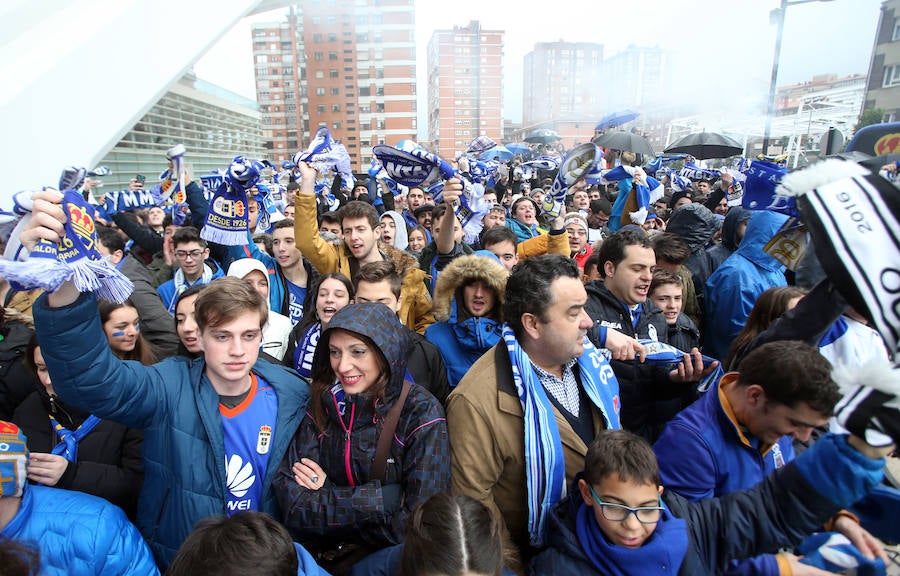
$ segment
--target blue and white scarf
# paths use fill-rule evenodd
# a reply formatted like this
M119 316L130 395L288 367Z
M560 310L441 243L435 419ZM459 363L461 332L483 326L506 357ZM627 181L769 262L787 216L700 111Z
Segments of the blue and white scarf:
M511 361L513 381L524 411L526 472L528 491L529 516L528 527L532 545L539 546L544 543L546 521L551 509L562 497L566 479L565 461L559 430L553 408L528 356L518 343L513 332L507 324L503 324L502 334ZM578 359L580 382L588 397L604 416L607 429L619 429L619 384L609 364L585 335L583 353Z
M557 173L548 193L544 197L541 208L541 214L553 220L563 213L566 194L569 188L589 173L596 170L597 166L603 158L603 151L595 144L590 142L577 146L568 152Z
M306 378L311 378L312 374L312 362L319 339L321 335L321 322L316 322L306 330L300 343L297 347L294 353L294 367L300 375Z
M672 370L677 368L679 364L683 363L685 352L665 343L650 339L640 339L639 341L645 348L645 362ZM725 373L720 362L715 370L701 380L698 386L699 392L704 392L712 387L717 387L720 380ZM704 368L709 366L717 360L704 355L702 359Z
M465 233L466 241L471 242L481 232L483 216L490 210L490 205L483 200L484 187L473 183L459 173L448 163L435 154L420 148L409 151L405 151L385 145L378 145L373 148L373 154L380 161L388 175L398 183L408 187L428 187L442 179L461 178L465 190L454 205L454 211Z
M86 202L79 192L72 189L64 189L61 207L67 218L64 227L64 234L59 244L40 239L31 250L28 260L22 261L0 260L0 275L7 279L16 290L28 290L40 287L53 292L67 280L71 279L78 290L95 292L100 298L118 303L124 302L134 289L134 285L122 274L102 259L96 247L99 242L94 224L95 208ZM12 233L20 233L31 217L28 213ZM20 209L32 208L26 201L18 205ZM11 244L19 244L18 237L9 239Z
M248 224L247 207L247 191L259 181L259 170L244 156L234 156L227 170L223 182L216 190L210 202L205 224L199 235L205 240L229 246L240 246L245 244Z
M686 162L684 166L679 173L679 175L692 180L712 180L718 178L719 174L718 170L714 170L702 168L691 162Z
M193 283L188 283L184 275L183 269L179 268L173 273L173 280L176 298L173 298L170 312L174 312L174 308L177 301L177 297L189 288L195 285L204 285L209 284L212 280L214 272L208 264L204 263L201 278Z

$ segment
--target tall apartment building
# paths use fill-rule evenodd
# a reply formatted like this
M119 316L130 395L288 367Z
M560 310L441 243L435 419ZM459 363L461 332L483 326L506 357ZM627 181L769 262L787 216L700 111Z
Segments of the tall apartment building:
M884 122L895 122L900 120L900 0L885 0L882 5L868 77L868 83L865 96L864 110L882 109Z
M478 21L471 21L467 26L456 26L451 30L436 30L429 42L427 63L428 69L428 135L433 148L442 158L451 159L465 148L474 137L484 134L500 143L503 133L502 102L502 65L504 32L500 30L483 30Z
M639 47L633 45L603 61L601 76L611 80L604 84L603 92L605 113L613 112L627 108L634 108L664 100L669 92L668 88L674 80L673 52L656 47Z
M417 131L416 108L414 14L413 0L356 0L351 4L340 4L334 0L304 0L296 7L292 7L284 22L254 25L252 32L257 94L262 120L263 138L274 162L289 159L298 149L304 148L319 126L328 126L333 137L345 145L356 169L365 168L372 156L372 146L382 143L393 144L400 140L414 138Z
M576 115L601 117L604 113L603 104L604 87L600 82L603 57L603 44L559 41L535 44L533 51L525 55L524 62L523 125L530 126L549 120Z
M260 128L260 116L255 102L198 78L190 72L172 86L124 136L98 164L109 166L111 174L103 178L105 190L125 189L136 173L145 175L149 186L167 166L166 151L176 144L183 144L187 150L185 159L195 177L208 173L214 168L225 169L236 154L243 154L251 158L263 158L265 153Z

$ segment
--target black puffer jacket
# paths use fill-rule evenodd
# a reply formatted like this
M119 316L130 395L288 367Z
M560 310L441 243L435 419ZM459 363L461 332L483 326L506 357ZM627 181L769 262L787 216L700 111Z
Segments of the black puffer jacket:
M0 312L0 317L7 316L6 320L0 323L0 384L0 420L10 421L15 410L40 384L24 363L24 357L27 352L28 344L34 332L23 316L21 321L8 317L14 313L6 310L5 314Z
M275 494L285 515L284 522L294 538L316 551L331 549L340 543L358 543L377 548L400 543L407 515L418 505L437 493L450 490L449 448L445 415L440 403L422 387L413 383L397 425L386 467L385 482L370 479L370 472L385 417L400 394L405 375L409 346L408 335L395 313L379 302L347 305L331 319L318 344L313 361L312 375L320 374L329 361L329 339L336 330L349 331L370 341L386 360L390 371L389 380L382 394L368 392L345 396L342 407L339 398L343 394L339 383L326 387L310 400L310 407L293 439L274 481ZM322 467L327 476L324 486L316 491L300 487L293 479L290 466L302 458L312 459ZM325 431L320 431L312 416L312 402L320 402L325 414Z
M143 467L142 454L143 432L108 420L103 420L78 443L77 461L70 463L55 487L99 496L120 507L133 521L143 478ZM63 402L55 396L51 399L44 389L33 392L18 408L12 419L26 435L28 447L31 452L50 453L59 440L47 415L53 415L61 425L74 432L90 414Z
M609 360L619 383L621 399L620 419L622 427L643 437L651 443L658 437L667 421L674 416L681 404L676 402L674 411L669 409L674 399L681 398L692 385L672 382L666 369L636 361ZM593 321L595 327L606 326L638 339L650 339L667 342L668 328L661 310L649 300L645 301L637 326L633 326L626 306L610 292L601 281L592 281L585 285L588 298L585 309ZM587 333L596 346L603 347L597 340L597 330L593 329Z

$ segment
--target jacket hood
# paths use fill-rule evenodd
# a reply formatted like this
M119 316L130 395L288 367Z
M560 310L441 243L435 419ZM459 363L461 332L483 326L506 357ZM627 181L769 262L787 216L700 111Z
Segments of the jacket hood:
M433 313L437 321L446 321L450 318L452 309L451 304L455 297L457 290L470 281L481 280L496 292L496 303L492 315L502 322L501 312L503 307L506 284L509 273L501 264L487 257L476 255L467 255L455 258L443 269L438 277L433 300Z
M671 215L667 223L666 231L676 234L686 241L693 253L703 249L718 229L719 223L714 214L700 203L690 203L677 208Z
M752 214L751 211L741 206L732 206L729 210L724 220L722 238L722 243L729 251L734 252L737 248L739 244L737 237L738 224L748 220Z
M745 235L735 253L743 256L752 262L764 268L771 270L780 270L784 267L776 259L764 252L763 248L774 236L789 216L766 210L758 210L753 212L749 219Z
M314 375L329 362L329 336L336 330L341 329L363 337L374 345L385 359L390 372L389 379L384 395L386 405L391 405L398 394L406 373L407 358L410 345L408 331L401 323L396 313L383 304L373 302L350 304L338 311L332 318L323 332L317 345L313 360L312 371Z
M389 216L394 221L396 232L395 231L394 247L400 250L405 250L408 246L408 233L405 219L404 219L400 213L390 210L383 213L380 217Z

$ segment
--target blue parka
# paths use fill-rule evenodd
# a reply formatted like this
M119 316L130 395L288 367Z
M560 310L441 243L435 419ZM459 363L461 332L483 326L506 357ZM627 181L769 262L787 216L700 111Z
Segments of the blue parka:
M36 332L58 395L68 402L102 418L144 430L144 483L139 500L136 522L160 566L168 566L181 544L200 519L226 513L224 434L219 409L219 396L206 376L204 360L174 357L148 367L132 361L121 361L111 352L99 321L96 298L90 294L82 294L73 304L59 308L49 308L45 294L34 305ZM277 468L305 411L309 387L296 373L284 367L259 359L252 370L271 385L278 397L277 419L270 446L268 466L262 489L263 499L261 510L278 517L278 506L270 487Z
M736 251L707 279L705 291L705 309L704 354L723 361L727 356L732 342L743 327L758 297L767 289L786 285L783 265L763 250L786 220L787 216L769 211L757 211L750 217L744 238Z
M502 327L502 308L508 271L495 260L479 255L468 255L456 258L444 269L439 278L433 300L433 312L437 321L426 329L425 338L437 347L443 357L448 372L450 387L456 387L473 363L500 340ZM465 306L460 307L464 287L476 281L480 281L494 292L494 306L485 316L475 317L466 311Z
M40 554L41 566L40 574L48 576L89 576L111 574L126 576L149 576L159 574L149 550L136 529L129 521L121 509L100 498L79 492L75 492L38 485L26 485L18 512L0 532L0 538L14 540L36 547Z

